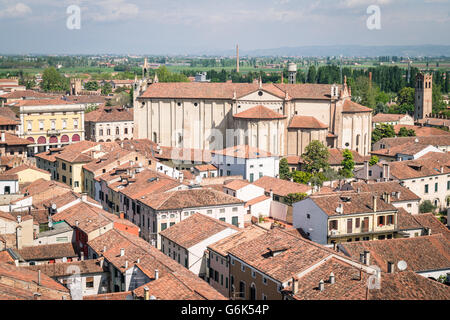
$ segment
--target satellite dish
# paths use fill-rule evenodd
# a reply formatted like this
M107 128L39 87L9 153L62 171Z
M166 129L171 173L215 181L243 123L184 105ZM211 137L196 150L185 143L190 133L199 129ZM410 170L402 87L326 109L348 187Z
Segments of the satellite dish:
M404 261L402 260L398 262L397 266L400 271L403 271L407 269L407 263Z
M54 202L51 207L53 210L56 210L57 208L56 204Z

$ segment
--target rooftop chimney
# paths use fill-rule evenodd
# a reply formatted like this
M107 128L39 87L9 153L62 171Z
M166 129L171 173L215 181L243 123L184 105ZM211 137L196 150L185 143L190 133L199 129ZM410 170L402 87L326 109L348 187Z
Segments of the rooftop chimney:
M377 212L377 197L375 194L373 197L373 211L376 212Z
M401 192L399 192L401 191L397 192L396 196L397 194L397 199L400 199L401 195Z
M125 249L121 248L123 249L120 249L120 256L124 256L125 252Z
M83 261L84 259L84 253L82 250L80 253L80 260Z
M322 292L323 290L324 292L324 281L322 280L320 280L318 288L320 289L318 290Z
M395 271L395 267L393 262L388 261L387 266L387 272L393 274Z
M369 161L365 160L367 161L364 161L364 176L365 180L368 180L369 178Z
M40 287L41 283L41 270L38 270L38 284Z
M146 285L146 287L144 287L144 300L150 300L150 296L149 289Z
M364 263L367 265L371 264L370 263L370 251L366 250L364 252Z
M332 273L331 271L329 280L330 284L334 284L335 282L335 276L333 272Z
M126 260L125 263L125 269L128 269L128 260Z
M79 225L79 221L77 219L75 222L76 227L80 226Z
M18 215L17 218L17 222L20 224L22 220L20 215Z
M159 270L157 269L155 269L155 280L158 280L159 278Z
M358 195L361 191L361 188L359 186L357 189L357 190Z
M4 142L5 142L6 138L5 140L5 132L2 132L1 135L1 141Z
M106 252L107 248L106 244L103 248L103 253Z
M293 294L297 294L298 292L299 287L298 286L298 281L294 276L292 279L292 290Z

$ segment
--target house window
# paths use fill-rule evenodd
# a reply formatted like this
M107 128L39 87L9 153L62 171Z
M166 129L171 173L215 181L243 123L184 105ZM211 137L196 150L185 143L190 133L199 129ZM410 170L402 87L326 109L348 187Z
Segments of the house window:
M268 278L264 277L262 279L263 284L267 285L268 281L267 283L267 279Z
M248 181L253 182L254 182L254 175L252 172L250 175L250 180Z
M338 220L331 220L329 223L329 229L332 230L337 230L338 228Z
M438 183L435 183L435 192L438 192Z
M429 191L429 187L427 183L425 186L425 191L423 191L427 194Z
M74 119L73 122L74 129L78 129L78 119Z
M212 210L207 210L207 214L212 214Z
M307 219L310 219L310 214L305 215L307 216Z
M245 272L245 265L243 264L241 264L241 271L244 272Z
M67 127L67 121L68 120L64 119L62 121L62 129L66 129ZM102 130L101 131L102 133Z
M87 277L86 280L86 288L94 288L94 277Z
M232 218L232 223L234 226L239 227L238 218L239 217L235 216L233 217Z
M385 217L383 216L379 216L378 219L378 225L380 226L384 226L385 224Z
M387 224L390 225L394 224L394 217L393 215L389 215L388 217L387 215Z
M448 181L447 184L447 190L450 190L450 181Z
M360 218L356 218L355 221L355 228L359 228L360 226Z
M166 228L167 230L167 223L161 223L161 231L165 230Z

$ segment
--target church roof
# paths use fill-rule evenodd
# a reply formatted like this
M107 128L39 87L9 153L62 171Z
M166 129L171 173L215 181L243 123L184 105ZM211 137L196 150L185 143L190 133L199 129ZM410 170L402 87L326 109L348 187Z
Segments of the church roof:
M291 121L288 128L295 128L316 129L325 129L329 126L325 124L318 120L314 117L310 116L294 116Z
M257 105L259 106L253 107L251 108L236 114L233 116L234 118L249 119L281 119L286 118L286 116L274 111L273 110L261 105Z
M175 83L163 83L159 82L151 84L141 96L141 98L164 98L171 99L175 98L210 99L232 99L235 97L239 98L256 91L260 89L281 98L285 98L287 93L289 98L294 99L321 99L330 100L331 85L325 84L279 84L265 83L260 87L258 83L234 83L230 82L224 83L181 82Z
M343 104L343 112L346 113L352 113L359 112L363 113L368 112L372 112L373 110L373 109L366 107L354 102L349 99L346 99Z

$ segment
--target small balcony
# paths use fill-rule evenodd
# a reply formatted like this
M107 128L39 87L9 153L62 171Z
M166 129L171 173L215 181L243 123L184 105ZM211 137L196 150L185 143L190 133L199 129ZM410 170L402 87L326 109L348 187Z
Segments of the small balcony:
M60 135L61 133L61 131L56 129L50 129L48 130L47 131L47 135Z

